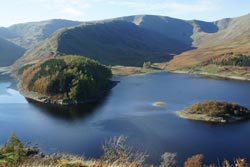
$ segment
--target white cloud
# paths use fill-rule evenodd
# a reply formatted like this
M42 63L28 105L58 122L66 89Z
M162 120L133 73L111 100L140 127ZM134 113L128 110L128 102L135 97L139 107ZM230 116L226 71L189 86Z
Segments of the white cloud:
M81 19L85 17L86 17L86 10L92 6L88 0L39 0L43 8L44 7L48 12L48 10L53 13L59 17L62 16L60 17L71 19Z
M153 12L165 14L181 15L184 14L200 13L210 11L217 9L219 0L197 0L190 2L191 1L184 3L184 1L180 2L181 1L177 2L177 0L143 0L145 1L139 0L136 1L132 0L117 1L113 0L97 0L95 1L110 3L108 4L119 6L124 6L140 12L146 13Z
M59 18L73 20L90 20L103 19L128 15L143 14L147 14L162 15L179 18L185 19L196 18L204 20L213 20L219 16L222 18L223 11L225 12L225 0L24 0L20 1L12 0L6 0L1 4L0 8L2 15L0 15L0 26L10 25L16 23L32 21L37 21L55 18Z

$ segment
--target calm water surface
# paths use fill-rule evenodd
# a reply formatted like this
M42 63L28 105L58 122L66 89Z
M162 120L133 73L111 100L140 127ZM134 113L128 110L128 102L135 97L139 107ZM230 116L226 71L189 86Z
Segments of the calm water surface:
M87 157L98 157L102 154L101 145L105 139L115 136L124 135L128 137L127 143L136 149L147 152L150 156L147 162L154 163L158 163L160 159L160 155L165 152L174 152L178 153L178 160L181 162L188 157L198 153L202 153L206 155L205 162L217 162L218 158L222 160L225 158L231 159L236 156L241 156L246 158L250 158L250 121L226 125L206 123L186 120L176 117L175 112L193 103L210 99L215 99L236 102L250 108L250 83L246 82L227 80L217 80L190 75L182 74L156 73L143 76L136 76L116 78L120 82L109 94L102 102L75 107L65 107L47 106L40 104L29 102L16 91L16 84L14 80L5 76L0 76L0 144L4 143L11 132L15 132L23 141L38 144L42 150L47 153L51 153L56 151L65 152L82 155L83 154ZM158 108L151 105L156 101L165 101L168 105Z

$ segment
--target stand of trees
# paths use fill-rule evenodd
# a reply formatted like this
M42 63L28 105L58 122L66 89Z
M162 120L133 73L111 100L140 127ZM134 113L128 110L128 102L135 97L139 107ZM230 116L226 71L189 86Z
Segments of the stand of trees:
M22 85L25 90L31 91L39 93L43 95L51 96L56 99L68 99L80 101L88 100L90 98L97 96L101 91L105 90L109 86L110 80L112 76L111 70L105 66L93 60L80 56L64 56L57 58L49 59L32 65L28 65L23 67L19 70L19 74L22 76Z
M223 56L212 60L212 63L215 64L225 66L234 66L249 67L250 65L250 56L241 54L225 54L227 55L223 55Z

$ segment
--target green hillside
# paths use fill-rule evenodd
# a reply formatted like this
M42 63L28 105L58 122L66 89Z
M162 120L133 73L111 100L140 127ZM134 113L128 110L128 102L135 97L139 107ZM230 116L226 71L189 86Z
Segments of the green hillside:
M22 64L43 57L47 57L56 55L73 54L82 55L97 60L106 65L124 65L141 66L145 61L160 62L168 61L171 57L170 54L179 53L190 48L187 45L156 32L139 27L132 23L121 21L106 21L108 22L88 23L72 28L61 30L57 32L51 37L43 42L39 45L25 54L23 58L17 61Z
M164 16L144 15L136 15L138 16L133 16L118 18L121 20L131 22L137 25L142 28L156 32L160 33L168 37L184 43L187 45L191 46L192 44L192 39L191 37L193 33L193 29L192 25L188 23L188 21L173 18Z
M56 30L67 27L75 26L80 24L80 22L67 20L56 19L54 20L49 20L45 21L17 24L6 28L4 27L0 27L0 35L1 41L0 48L0 57L0 66L4 66L13 64L14 62L24 54L25 50L32 48L39 43L39 42L44 40L56 31Z
M58 19L53 19L55 20L50 20L38 22L35 22L25 23L13 25L7 28L5 28L5 31L7 31L13 35L11 36L2 36L4 38L24 48L29 49L36 45L36 44L50 36L53 33L57 30L62 28L74 26L78 25L82 22L66 20ZM1 33L4 29L3 27L2 30L0 28L0 36L1 38Z
M109 65L141 66L145 62L149 61L154 62L164 62L163 67L171 70L176 69L181 69L187 67L192 67L208 61L214 58L231 52L236 53L240 53L249 55L250 33L250 27L249 25L250 15L240 16L242 17L224 19L212 22L206 22L198 20L182 20L164 16L142 15L136 15L100 21L86 22L80 25L62 29L57 31L51 36L40 43L35 47L32 48L14 65L19 66L28 62L46 57L57 56L62 56L66 54L72 54L83 55L99 61L104 64ZM171 55L176 55L173 60ZM41 38L35 38L36 40ZM30 32L26 30L25 32ZM45 36L40 39L45 38Z
M0 28L0 37L6 39L11 39L19 37L18 36L15 32L13 32L7 28L1 27Z
M196 47L196 40L197 35L195 34L204 33L214 33L218 31L219 29L215 22L208 22L197 20L183 20L175 18L173 18L165 16L143 15L137 15L135 16L124 17L118 18L118 20L122 20L134 23L140 27L160 33L170 38L177 40L186 44L190 46L191 47Z

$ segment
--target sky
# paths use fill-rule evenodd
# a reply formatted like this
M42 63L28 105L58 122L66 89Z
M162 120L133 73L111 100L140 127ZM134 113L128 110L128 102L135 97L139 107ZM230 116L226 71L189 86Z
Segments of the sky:
M0 27L2 26L6 27L14 24L28 22L55 19L65 19L83 21L99 20L124 16L142 14L148 14L168 16L188 20L197 19L207 21L215 21L224 18L241 16L250 13L250 0L5 0L1 2L0 9Z

